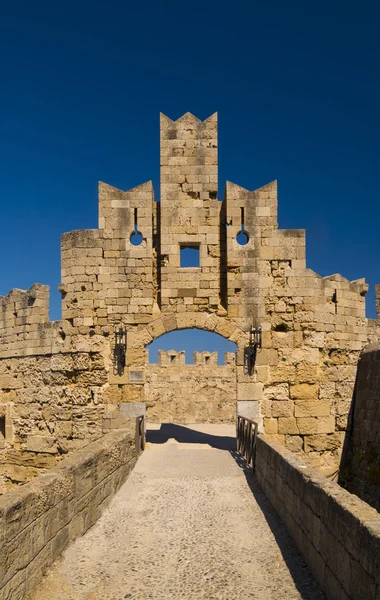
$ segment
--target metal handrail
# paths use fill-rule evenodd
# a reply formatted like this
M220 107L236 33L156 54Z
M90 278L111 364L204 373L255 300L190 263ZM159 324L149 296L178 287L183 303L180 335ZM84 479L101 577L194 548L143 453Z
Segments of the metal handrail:
M258 432L258 421L246 418L238 415L237 420L237 450L245 460L253 473L255 470L256 441Z
M146 416L142 415L136 418L136 427L135 442L137 453L140 454L145 448L145 417Z

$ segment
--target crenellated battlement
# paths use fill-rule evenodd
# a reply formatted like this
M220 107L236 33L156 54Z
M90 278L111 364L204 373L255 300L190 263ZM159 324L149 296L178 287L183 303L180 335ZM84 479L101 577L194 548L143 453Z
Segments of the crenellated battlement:
M10 326L14 326L30 324L48 321L49 303L49 299L50 291L49 286L38 284L34 284L27 290L23 290L15 288L10 291L6 296L0 296L0 325Z
M159 366L168 367L176 367L180 366L189 367L221 367L227 365L233 365L235 362L235 353L231 352L224 352L224 365L218 365L218 352L198 351L194 351L193 356L193 363L185 363L186 355L185 351L181 351L169 350L170 351L159 350L158 355L159 358L158 363Z
M13 289L5 296L0 296L0 357L5 352L13 350L16 354L21 353L24 345L30 345L30 341L38 337L39 332L49 321L49 301L50 291L49 286L44 286L39 284L35 284L27 290Z
M217 123L217 111L208 117L203 121L194 115L190 112L186 112L177 119L173 120L168 117L164 114L160 112L160 120L161 130L165 130L165 122L169 128L171 124L183 125L185 128L189 128L189 126L197 126L208 123L211 127L211 129L215 129L215 123Z
M159 350L158 355L158 360L159 358L158 364L165 367L173 365L174 366L185 366L185 351L181 351L169 350L170 351Z
M65 321L58 321L50 322L49 317L49 311L50 289L48 285L34 284L27 290L13 289L5 296L0 296L0 358L42 355L54 352L68 351L71 347L72 326Z

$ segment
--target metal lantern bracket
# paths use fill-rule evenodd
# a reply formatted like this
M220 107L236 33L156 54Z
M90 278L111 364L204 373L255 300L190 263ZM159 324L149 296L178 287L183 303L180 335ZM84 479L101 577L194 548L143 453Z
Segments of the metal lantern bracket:
M261 349L262 345L262 331L261 327L257 328L251 326L250 333L249 345L244 348L244 370L247 375L252 375L254 370L256 359L257 349Z
M127 333L125 328L121 324L119 329L115 331L114 361L114 374L121 376L124 372L126 360L127 338Z

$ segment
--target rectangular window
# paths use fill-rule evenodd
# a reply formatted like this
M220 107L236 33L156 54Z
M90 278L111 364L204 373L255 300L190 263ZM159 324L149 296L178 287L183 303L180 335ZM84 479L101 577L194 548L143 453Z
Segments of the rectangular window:
M200 267L200 249L199 245L180 245L180 268L195 267Z

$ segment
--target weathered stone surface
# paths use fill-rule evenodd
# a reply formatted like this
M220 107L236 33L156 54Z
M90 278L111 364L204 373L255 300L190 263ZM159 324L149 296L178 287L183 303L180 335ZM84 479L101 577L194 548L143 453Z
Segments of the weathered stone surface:
M257 441L255 471L259 484L284 522L315 577L328 597L350 600L364 598L376 598L375 590L378 583L379 567L378 550L380 546L380 514L368 505L324 477L317 471L308 467L300 458L267 436L259 436ZM317 436L306 436L305 440L310 439L311 448L314 443L319 444L321 438ZM287 447L290 440L294 441L296 436L289 437L285 438ZM324 437L333 440L336 434Z
M301 383L303 384L291 385L290 388L290 397L295 400L313 400L318 398L318 384L311 384Z
M286 448L293 452L297 453L302 452L304 442L302 437L294 435L287 435L285 440L285 444ZM306 439L311 436L308 436L304 439Z
M379 343L371 345L362 353L358 368L355 394L354 411L350 418L352 432L346 443L345 453L342 457L341 469L338 480L350 491L354 493L380 511L380 402L379 397L380 391L380 354ZM346 420L344 416L337 419L337 425L340 426L340 419ZM379 285L376 293L380 292ZM378 296L378 306L380 301Z
M245 417L249 419L257 419L259 416L259 401L237 401L237 415Z
M293 416L294 412L294 404L290 401L286 402L275 400L273 400L271 410L272 417L276 418L283 417L289 417Z
M342 442L341 437L338 432L333 434L311 435L305 436L305 452L318 452L331 451L336 450L341 447Z
M264 418L264 430L267 435L277 434L278 432L279 423L278 419L272 418Z
M1 526L0 547L0 556L5 558L4 570L0 569L0 598L24 598L25 592L31 592L39 582L44 572L69 544L74 539L92 526L100 515L108 499L113 496L135 464L137 457L134 441L134 432L125 429L111 433L67 458L48 473L41 475L18 490L11 491L0 498L0 522ZM20 580L20 572L23 576Z
M316 400L318 399L311 400L305 399L307 400L295 400L295 408L294 415L297 417L325 417L330 415L331 409L330 403L328 401Z
M285 400L283 401L289 400L289 386L286 382L282 384L272 385L265 387L263 396L265 400L266 399L277 400L275 401Z
M26 443L25 450L30 452L43 453L57 454L58 450L56 440L54 437L44 436L39 436L37 435L33 436L29 435Z
M335 420L333 416L329 417L301 417L296 419L298 428L300 434L319 434L333 433L335 430Z
M210 353L204 353L196 358L197 364L185 364L184 354L173 352L160 351L159 365L151 364L146 367L146 382L144 390L144 400L147 406L147 417L150 422L177 422L182 423L213 422L233 422L236 417L236 368L234 362L230 362L227 356L224 366L203 361ZM244 393L240 393L244 399L254 400L254 387L262 384L250 384L241 384ZM181 354L179 362L177 354Z
M287 417L280 417L278 420L278 433L283 434L287 434L298 435L299 433L303 433L299 428L298 420L293 417L285 418Z
M218 134L216 113L203 121L187 113L174 122L162 114L160 133L160 203L155 203L151 181L124 192L107 184L99 183L99 228L62 234L61 243L61 269L62 321L49 322L49 287L36 284L26 291L15 289L0 299L0 442L0 464L4 478L3 491L11 482L12 463L17 477L23 479L48 459L36 456L47 446L58 450L48 460L92 442L109 426L108 404L116 409L121 402L146 402L148 418L173 421L232 421L236 412L236 402L257 401L259 419L266 419L266 429L290 445L290 435L298 437L294 443L312 463L338 467L340 448L327 449L325 435L346 431L359 354L369 341L379 340L379 322L365 318L365 280L351 282L339 275L321 277L306 266L305 231L279 229L277 219L277 185L275 181L251 191L227 181L224 200L218 201ZM146 346L166 332L197 328L216 333L237 344L236 360L230 357L224 366L213 364L192 366L177 363L172 369L149 365ZM262 329L262 347L257 352L253 373L249 375L243 362L252 324ZM199 265L184 268L180 255L187 246L199 254ZM304 436L321 436L321 444L306 444ZM247 244L238 243L243 218ZM115 353L116 331L121 333L120 353ZM137 371L144 372L139 383L130 374ZM125 364L117 364L125 349ZM36 465L29 465L33 454Z

